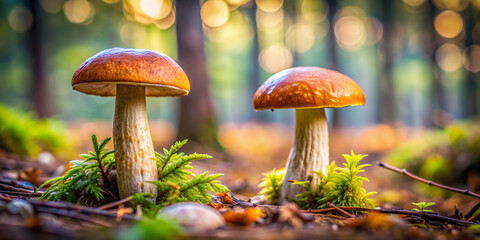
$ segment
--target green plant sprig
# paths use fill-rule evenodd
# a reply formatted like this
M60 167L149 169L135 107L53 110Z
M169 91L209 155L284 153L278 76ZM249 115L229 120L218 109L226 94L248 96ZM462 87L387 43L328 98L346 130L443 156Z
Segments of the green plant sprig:
M297 195L298 199L286 199L295 202L303 209L315 209L325 207L329 202L338 206L367 207L374 207L375 205L372 199L368 198L376 192L367 192L363 187L363 182L369 179L359 176L359 173L364 172L363 168L371 164L357 165L366 155L356 154L352 151L350 155L345 154L341 155L345 158L346 163L343 163L344 168L337 167L334 162L329 167L326 175L321 172L312 172L319 177L321 183L313 185L313 175L310 175L306 181L302 181L288 180L294 184L301 186L305 191ZM260 192L268 193L266 196L269 201L273 203L278 200L280 186L285 183L281 181L280 185L272 181L278 181L278 179L270 177L266 177L260 186L264 188ZM272 185L278 186L278 188L271 188Z
M118 199L117 183L110 176L112 171L115 167L114 150L106 151L106 145L112 138L107 138L99 143L96 134L91 137L93 151L89 151L88 154L81 154L84 160L75 160L71 161L72 167L62 176L51 179L44 183L39 189L51 183L53 183L39 199L41 200L62 201L85 204L94 206ZM195 153L186 155L177 151L188 142L185 140L180 142L176 142L169 150L163 148L164 156L156 152L156 163L160 174L159 179L150 183L157 185L158 189L158 196L156 200L156 205L149 200L154 196L142 193L137 194L133 197L133 201L151 212L155 212L162 207L176 202L191 201L206 203L210 201L211 196L208 192L229 192L228 188L220 183L219 179L223 174L209 174L206 172L196 175L188 170L193 169L190 164L196 160L211 158L209 155Z
M163 151L165 155L156 154L157 164L159 171L159 180L151 182L159 187L158 188L157 204L166 205L178 202L191 201L205 203L209 203L211 196L208 192L225 192L229 191L227 187L221 184L218 178L224 175L222 174L214 174L208 175L208 171L198 175L194 174L188 170L193 168L190 164L196 160L212 158L208 155L195 153L187 155L183 153L178 153L179 149L186 144L188 140L184 140L175 143L169 150L164 148Z
M114 151L106 151L106 145L112 138L107 138L99 144L97 137L94 133L91 138L92 140L93 150L86 154L80 154L85 160L75 160L71 161L72 167L62 176L51 179L42 184L39 188L40 189L48 184L53 183L40 197L39 200L62 201L77 203L81 203L87 205L97 205L102 203L105 198L104 193L106 192L109 196L109 200L116 200L118 197L114 190L109 189L116 189L116 183L112 183L107 174L115 163L113 156Z
M425 212L433 212L433 210L427 209L425 208L432 206L436 204L435 202L427 202L429 203L423 202L417 202L419 203L412 202L413 205L415 205L415 208L410 209L414 211Z

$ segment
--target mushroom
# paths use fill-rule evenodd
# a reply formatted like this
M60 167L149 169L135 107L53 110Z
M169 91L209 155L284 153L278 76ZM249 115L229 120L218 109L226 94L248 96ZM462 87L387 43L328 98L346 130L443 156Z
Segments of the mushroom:
M253 99L253 105L256 110L295 108L295 139L286 166L284 181L280 190L280 201L296 199L296 195L302 192L302 188L287 181L288 180L305 181L313 171L319 171L326 174L329 162L328 127L324 108L340 108L348 106L365 105L365 97L362 91L356 83L348 77L335 71L317 67L296 67L281 71L273 75L262 84L256 92ZM313 187L320 183L320 179L314 174L313 179Z
M183 96L189 93L190 85L187 77L179 65L169 57L159 52L150 50L136 49L111 48L100 52L83 62L75 72L72 79L72 89L88 94L102 96L116 96L113 124L113 137L119 194L122 199L141 192L151 193L157 196L157 186L147 182L158 180L158 171L156 165L155 155L148 124L146 106L146 96Z

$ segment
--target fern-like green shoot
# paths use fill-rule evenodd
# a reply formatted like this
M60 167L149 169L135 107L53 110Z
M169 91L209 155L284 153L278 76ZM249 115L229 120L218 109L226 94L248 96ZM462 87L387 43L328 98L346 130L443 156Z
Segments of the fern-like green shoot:
M115 199L116 195L106 189L105 184L115 184L117 183L112 183L107 174L110 169L114 164L113 151L106 151L106 145L112 138L107 138L100 143L98 143L97 136L94 134L92 138L93 151L91 151L87 154L80 154L85 160L74 160L70 162L72 166L63 176L51 179L40 186L39 189L51 183L54 183L40 196L39 200L64 201L74 203L82 202L88 205L98 205L94 203L102 202L105 198L104 194L107 190L110 197Z
M190 164L196 160L212 158L208 155L195 153L186 155L177 151L188 142L186 140L175 143L169 150L163 148L164 156L156 152L157 165L159 172L159 180L151 182L158 186L157 204L162 205L168 205L177 202L182 202L189 201L205 203L210 202L211 195L208 192L229 192L228 188L220 183L220 181L216 179L224 175L222 174L214 174L208 175L208 171L198 175L194 174L189 170L193 168Z
M279 170L274 169L266 173L261 174L264 176L262 182L257 186L261 188L261 190L258 194L264 194L268 202L269 200L270 204L273 204L275 205L279 203L278 202L280 195L280 189L285 173L285 169L283 168L281 169L277 169Z
M429 203L423 202L417 202L419 203L412 202L413 205L415 205L415 208L411 209L414 211L425 212L433 212L433 210L427 209L425 208L432 206L436 204L435 202L427 202Z
M308 209L314 209L324 207L330 202L338 206L371 207L375 206L374 201L368 197L376 192L367 193L363 186L363 182L369 179L359 176L359 173L364 172L363 168L370 164L357 165L367 155L356 154L352 151L350 155L345 154L341 155L345 158L346 163L343 163L343 168L336 166L334 162L328 167L327 175L315 171L311 174L316 174L320 180L320 184L313 185L313 175L310 175L306 181L301 181L289 180L294 184L301 186L305 191L297 195L298 199L286 199L289 201L295 201L301 208ZM260 194L266 194L268 200L274 204L279 200L282 175L280 179L275 170L264 174L263 182L258 186L262 188Z

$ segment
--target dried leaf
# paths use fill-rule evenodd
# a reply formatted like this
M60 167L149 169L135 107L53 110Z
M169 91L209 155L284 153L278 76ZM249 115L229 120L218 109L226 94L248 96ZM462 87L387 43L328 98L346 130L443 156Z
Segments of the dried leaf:
M255 222L262 216L262 212L261 209L254 207L256 208L248 208L244 209L240 207L234 207L233 209L224 213L223 216L226 222L233 224L242 226L246 226L250 225Z
M42 171L40 169L28 168L19 174L18 179L18 180L30 182L32 184L38 186L38 178L40 175Z

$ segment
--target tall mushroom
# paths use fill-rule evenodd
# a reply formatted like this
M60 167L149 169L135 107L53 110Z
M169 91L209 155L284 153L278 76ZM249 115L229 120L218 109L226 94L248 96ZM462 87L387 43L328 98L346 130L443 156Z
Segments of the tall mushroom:
M147 183L158 179L158 174L153 146L147 120L146 101L146 96L183 96L189 93L190 85L187 77L179 65L169 57L159 52L149 50L135 49L111 48L100 52L83 62L75 72L72 79L72 89L88 94L102 96L116 96L113 126L113 137L117 175L117 180L120 197L124 198L140 192L151 193L157 195L156 185Z
M273 75L262 84L256 92L253 99L253 105L256 110L296 108L295 133L295 139L286 166L286 171L280 194L280 201L287 199L295 199L296 195L302 191L301 187L292 184L286 180L304 181L312 171L320 171L326 174L329 163L328 127L324 108L340 108L348 106L365 105L365 97L362 91L356 83L348 77L335 71L317 67L296 67L281 71ZM318 185L319 179L314 174L313 183Z

